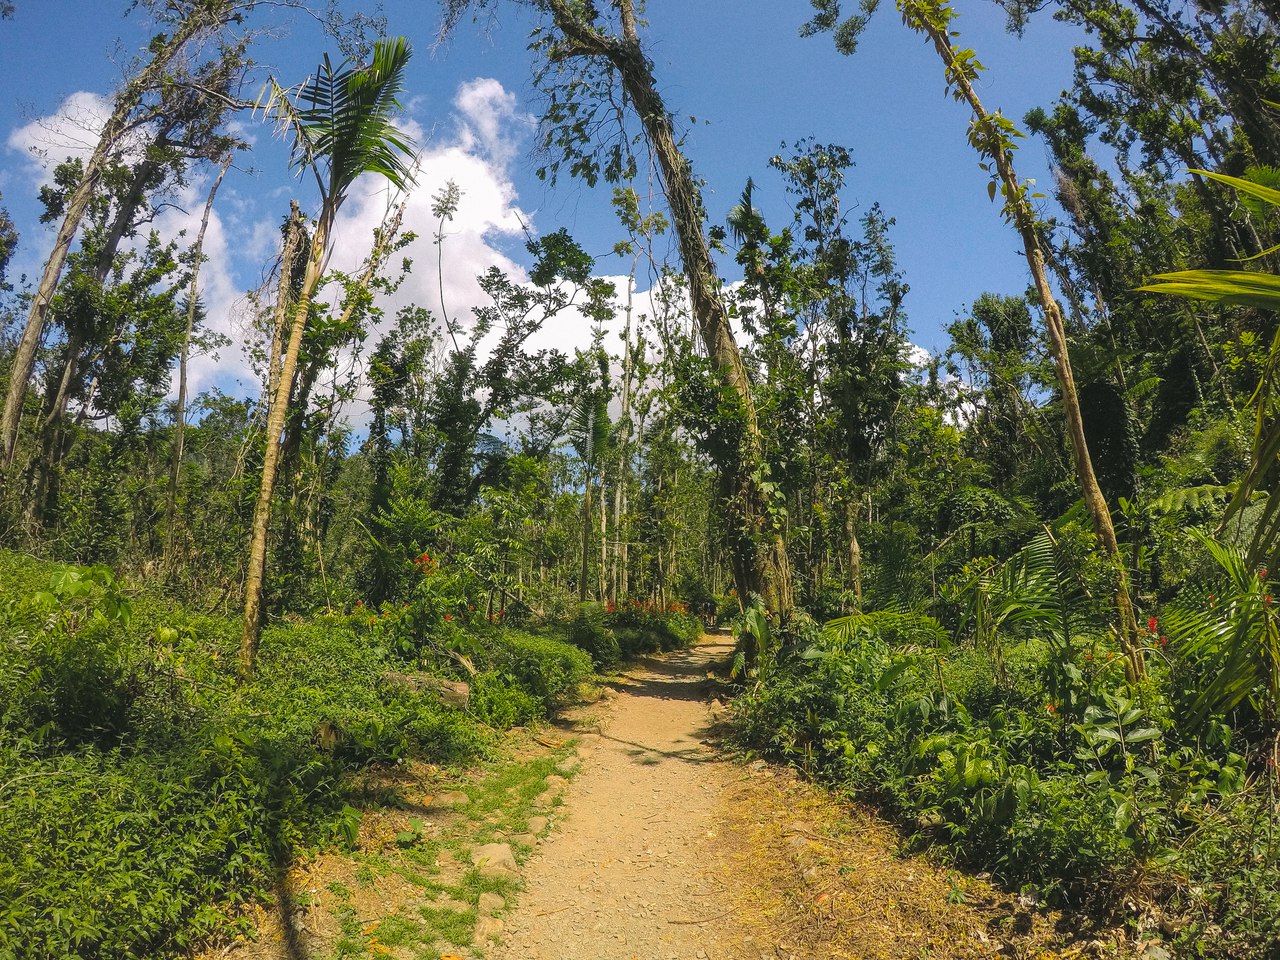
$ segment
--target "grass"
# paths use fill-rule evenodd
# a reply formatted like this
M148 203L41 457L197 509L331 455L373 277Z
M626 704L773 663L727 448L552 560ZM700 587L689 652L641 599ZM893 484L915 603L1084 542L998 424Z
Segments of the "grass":
M461 783L424 784L407 790L386 792L375 810L386 819L378 836L362 838L361 848L346 855L319 859L308 865L293 881L301 890L324 889L315 909L327 912L332 921L319 924L341 931L331 948L335 957L377 960L394 950L394 955L432 960L444 954L483 956L484 944L476 942L476 925L481 917L480 900L484 894L497 894L508 902L520 890L517 877L486 876L469 864L470 850L487 843L509 842L518 861L523 861L533 849L510 838L528 832L531 818L552 809L559 801L558 795L549 805L539 805L548 788L548 777L562 772L556 766L572 754L572 742L530 756L533 739L517 733L504 758L487 760L472 768ZM424 802L443 785L465 793L470 801L444 816L423 813ZM351 876L352 884L324 880L331 871ZM377 918L363 917L361 908L377 904ZM388 841L392 828L405 827Z

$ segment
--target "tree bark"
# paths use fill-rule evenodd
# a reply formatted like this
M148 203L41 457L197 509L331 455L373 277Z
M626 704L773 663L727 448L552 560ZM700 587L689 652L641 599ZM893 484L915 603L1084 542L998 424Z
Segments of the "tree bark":
M578 589L578 600L580 604L586 602L589 570L590 540L593 519L592 500L592 477L589 468L586 473L582 516L581 559Z
M1126 659L1126 674L1132 683L1146 676L1126 572L1108 506L1096 478L1084 430L1062 313L1050 286L1034 216L1014 168L1010 153L999 136L992 136L997 146L991 154L1005 192L1006 206L1023 243L1024 253L1044 314L1082 498L1091 517L1096 536L1113 569L1116 582L1115 601L1120 622L1120 636ZM972 109L976 130L971 133L971 141L981 134L981 126L992 126L991 116L985 111L963 66L957 62L949 35L914 0L905 0L900 6L910 25L926 33L946 66L948 80Z
M9 371L9 381L3 409L0 413L0 467L6 470L12 465L15 454L23 406L37 351L45 329L49 307L64 269L71 245L105 168L109 156L131 125L131 115L145 94L161 81L169 65L187 43L204 28L220 23L231 4L225 0L196 7L172 35L153 45L153 57L140 73L130 81L116 98L114 107L84 168L83 176L70 197L49 258L46 263L30 306L26 323Z
M288 341L271 397L266 429L265 450L261 483L252 522L250 547L245 579L245 597L239 658L239 674L243 681L251 675L261 630L263 590L272 496L280 457L282 436L299 355L313 296L321 278L327 257L327 241L332 213L326 210L317 223L311 242L307 269L298 299L294 306Z

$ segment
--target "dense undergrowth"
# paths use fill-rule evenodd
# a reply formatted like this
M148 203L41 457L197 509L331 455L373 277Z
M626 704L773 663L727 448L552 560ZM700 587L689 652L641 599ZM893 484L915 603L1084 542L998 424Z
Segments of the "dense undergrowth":
M929 615L881 612L843 618L786 644L736 702L737 734L744 747L795 764L822 781L859 798L872 800L900 822L914 841L969 867L988 869L1007 885L1113 920L1123 914L1140 938L1167 938L1187 957L1264 958L1280 943L1280 845L1274 812L1279 785L1271 752L1254 740L1247 709L1214 717L1193 723L1189 705L1203 679L1190 655L1151 657L1152 674L1143 687L1125 693L1120 655L1104 632L1090 629L1055 639L1048 617L991 645L950 646L950 633ZM1168 653L1168 640L1152 618L1150 643Z
M461 764L494 749L501 729L543 718L591 674L590 658L553 625L520 629L488 622L457 625L452 614L421 594L397 610L356 611L267 629L252 682L237 687L234 665L239 622L195 614L169 602L124 588L106 568L61 567L0 553L0 592L7 597L0 628L0 958L172 956L237 928L237 905L267 896L274 877L303 850L353 842L360 815L346 789L348 774L373 764L394 764L416 756L441 764ZM408 670L469 682L467 709L449 709L429 687L400 682ZM681 636L666 627L650 639L627 633L626 649L652 649L692 639L687 622Z

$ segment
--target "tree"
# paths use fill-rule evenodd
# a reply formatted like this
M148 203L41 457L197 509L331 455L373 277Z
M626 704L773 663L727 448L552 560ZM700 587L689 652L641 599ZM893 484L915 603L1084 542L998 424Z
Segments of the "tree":
M172 34L160 34L151 42L151 60L130 80L116 97L114 107L104 126L91 155L85 162L79 179L69 196L53 248L32 298L24 328L10 367L8 388L0 418L0 468L7 469L13 464L23 405L50 307L73 241L112 155L119 147L123 137L139 123L135 113L144 96L162 84L172 63L188 44L202 34L215 31L239 15L240 0L190 0L172 5L182 9L182 16Z
M199 270L202 262L204 240L217 192L232 162L233 155L228 153L209 191L192 253L193 258L186 305L186 321L178 369L178 389L174 412L174 431L171 455L170 475L165 507L167 546L166 554L172 552L176 502L182 462L186 423L186 408L188 388L188 364L191 345L199 308Z
M588 142L592 125L578 115L584 91L601 99L586 111L615 109L608 90L616 79L656 161L680 250L694 321L726 402L724 432L733 441L717 446L715 456L721 479L721 500L728 514L735 582L740 596L761 595L772 609L786 616L793 606L791 570L784 537L766 472L762 437L748 372L734 338L704 226L705 215L698 180L678 144L671 112L658 90L651 63L641 44L634 0L612 0L608 9L618 20L615 34L593 4L562 0L528 0L549 16L555 30L538 32L549 71L567 74L552 96L547 118L547 145L561 151L575 173L594 183L600 172L595 145ZM607 150L605 178L617 181L634 165L628 159L625 130ZM493 0L447 0L443 32L447 34L468 9L488 5ZM551 170L559 169L560 155L552 159Z
M6 209L0 206L0 292L10 289L6 279L7 268L18 243L18 233Z
M292 309L288 340L269 404L261 482L254 513L245 580L245 596L239 664L242 679L251 674L261 629L263 587L272 496L280 457L280 446L299 356L314 295L327 268L335 218L356 178L365 173L378 173L399 189L406 189L412 180L411 142L393 126L389 115L397 108L411 49L404 37L376 42L369 64L361 66L345 61L335 68L326 55L313 78L293 97L272 80L265 103L293 139L292 163L297 169L313 171L322 204L311 236L306 271Z
M1129 679L1138 681L1145 673L1126 572L1107 502L1097 481L1085 433L1063 316L1049 282L1037 219L1030 200L1030 185L1018 179L1013 163L1014 137L1021 135L1010 121L999 113L988 113L975 92L974 81L983 68L972 49L955 49L953 23L957 15L945 0L897 0L904 24L929 38L945 67L948 92L959 102L966 103L973 115L969 130L969 142L984 159L984 168L990 175L989 194L993 202L998 192L1003 199L1003 217L1017 230L1045 320L1078 481L1099 542L1114 571L1116 604ZM852 53L858 35L865 24L865 15L842 19L839 0L811 0L818 14L805 28L810 32L826 29L835 30L841 52Z

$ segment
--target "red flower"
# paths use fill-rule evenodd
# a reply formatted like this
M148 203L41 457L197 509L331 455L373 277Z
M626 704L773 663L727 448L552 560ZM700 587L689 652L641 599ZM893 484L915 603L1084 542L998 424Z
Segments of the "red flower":
M1265 594L1263 599L1266 606L1270 606L1272 602L1272 598L1269 593Z
M1259 578L1265 580L1268 575L1268 570L1264 567L1259 570L1258 574Z
M445 621L448 622L452 620L453 619L451 614L446 613L444 617Z
M358 608L362 608L363 606L363 601L361 601L363 600L357 601L356 606Z
M1092 661L1093 659L1093 654L1088 652L1085 656L1085 660L1088 661Z
M376 623L377 622L377 618L372 616L369 620L369 624L372 625Z
M1055 714L1057 709L1055 704L1049 701L1045 706L1047 712L1051 715Z
M1147 623L1147 631L1154 634L1158 628L1157 618L1154 616L1150 616Z
M1159 639L1159 645L1162 647L1167 647L1169 642L1167 637L1162 635Z

